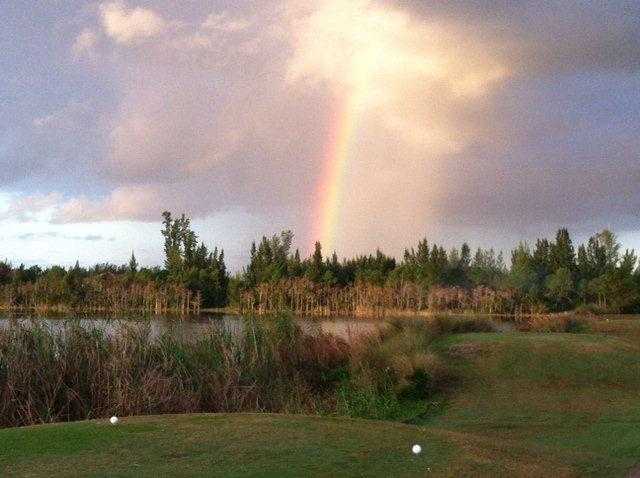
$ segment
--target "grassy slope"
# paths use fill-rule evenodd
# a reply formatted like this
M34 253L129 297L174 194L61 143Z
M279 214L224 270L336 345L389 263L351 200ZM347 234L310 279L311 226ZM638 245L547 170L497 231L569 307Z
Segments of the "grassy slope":
M640 353L635 345L625 340L599 335L541 334L471 334L451 337L440 343L439 347L453 358L463 379L460 390L447 404L443 413L429 422L429 427L439 429L455 443L466 450L466 454L475 464L465 470L479 473L560 476L564 475L623 476L640 461Z
M115 428L103 422L87 422L0 431L0 474L59 476L100 476L183 475L222 476L438 476L623 476L640 461L640 353L633 341L600 335L542 334L468 334L448 338L436 344L442 353L448 355L463 379L437 416L424 420L423 427L372 421L269 415L205 415L128 418ZM413 443L421 443L427 450L416 458L408 450Z
M104 421L94 421L0 430L0 475L5 476L244 476L331 476L336 474L354 476L422 476L428 469L443 470L446 465L449 447L440 439L433 437L425 430L414 426L385 422L297 416L240 414L236 415L195 415L125 418L115 427ZM417 457L410 452L413 443L421 443L426 451Z

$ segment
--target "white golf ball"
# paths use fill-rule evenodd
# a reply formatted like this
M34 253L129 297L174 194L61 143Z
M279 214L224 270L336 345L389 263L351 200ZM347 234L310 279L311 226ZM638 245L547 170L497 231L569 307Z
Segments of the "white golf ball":
M420 445L416 444L412 446L412 451L414 454L418 454L421 453L422 449Z
M118 421L118 417L114 416L113 415L110 419L110 423L113 425L117 424L119 420Z

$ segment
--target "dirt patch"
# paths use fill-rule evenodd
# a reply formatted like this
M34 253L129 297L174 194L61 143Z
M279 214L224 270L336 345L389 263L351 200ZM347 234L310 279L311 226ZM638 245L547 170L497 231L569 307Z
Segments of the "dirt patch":
M628 478L640 478L640 465L631 470L628 475Z

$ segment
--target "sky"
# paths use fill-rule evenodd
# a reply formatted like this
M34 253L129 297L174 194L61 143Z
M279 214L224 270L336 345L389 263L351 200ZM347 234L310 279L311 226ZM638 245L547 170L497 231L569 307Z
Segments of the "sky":
M121 1L11 1L0 4L0 256L18 264L125 262L133 250L143 265L162 263L161 212L188 213L199 236L208 246L223 246L232 270L244 265L251 241L287 228L295 231L295 245L307 254L317 239L343 257L376 249L397 255L423 237L453 247L467 241L473 246L509 249L518 241L553 235L557 228L567 226L577 242L606 227L615 231L626 247L640 248L640 4L636 1L581 2L373 0Z

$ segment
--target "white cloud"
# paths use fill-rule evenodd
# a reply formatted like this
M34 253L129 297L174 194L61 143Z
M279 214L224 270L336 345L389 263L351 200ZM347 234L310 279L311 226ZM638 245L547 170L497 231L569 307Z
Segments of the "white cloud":
M78 122L78 117L87 110L89 106L85 103L73 101L63 107L51 113L35 117L32 123L35 128L61 128L70 127Z
M90 53L94 48L97 41L97 36L95 32L89 28L85 28L78 34L72 46L72 50L73 54L77 57Z
M211 13L201 24L198 28L181 35L176 36L171 42L171 45L179 51L200 50L212 50L224 48L228 45L227 40L236 40L235 35L246 32L252 26L252 22L241 16L233 17L226 12L221 13ZM224 43L225 47L221 47Z
M291 83L308 82L329 84L336 96L350 103L350 114L360 117L373 116L384 120L386 134L401 137L408 146L420 147L431 155L459 151L465 142L458 125L451 121L451 111L471 102L487 93L495 83L506 76L507 71L480 42L472 44L452 26L442 23L417 21L403 11L384 7L370 0L324 0L313 12L294 21L294 53L288 68L288 79Z
M82 265L89 266L102 262L119 263L126 263L134 250L137 259L144 265L162 264L162 244L157 224L123 223L113 224L109 223L53 225L45 221L21 222L5 220L0 223L3 232L1 258L6 258L15 265L23 263L27 266L33 265L46 266L53 265L72 266L78 260Z
M62 199L61 194L53 192L48 194L37 194L11 197L7 198L7 207L0 215L0 220L13 219L20 222L29 221L35 221L45 219L51 214L60 203Z
M57 116L54 114L50 114L48 115L40 116L35 118L33 121L33 125L38 128L46 126L50 124L56 120Z
M166 21L158 14L150 9L138 7L139 8L128 9L123 3L117 2L102 4L100 8L103 26L106 33L118 43L129 44L155 36L162 32L166 27Z
M244 30L251 26L251 22L244 18L231 17L227 12L223 12L221 13L213 13L208 16L202 25L203 28L211 30L215 30L225 32L236 32Z
M130 220L128 219L148 220L159 216L161 212L158 192L155 187L143 186L118 187L105 198L98 200L92 200L85 197L73 198L63 203L57 208L52 217L52 223L75 223Z
M174 39L171 44L176 49L180 51L185 51L203 49L212 49L215 44L211 36L200 32L197 32L192 34L181 36Z
M482 107L486 97L507 73L488 47L444 20L416 19L404 11L370 0L324 0L313 3L302 16L297 9L292 15L293 53L288 65L287 78L292 89L327 88L337 105L334 121L339 128L336 141L340 156L345 165L340 177L330 176L329 182L343 181L343 198L330 197L337 203L326 206L321 198L327 221L336 222L336 243L341 246L367 236L368 225L360 218L377 217L381 224L395 224L414 237L430 222L435 222L432 202L447 185L432 180L433 172L453 154L459 153L482 134L477 125L465 119L471 112ZM326 234L322 243L330 243L334 227L318 225L318 234ZM397 231L381 233L382 243L399 243ZM330 194L326 189L322 194L328 198Z
M407 84L421 83L426 86L440 84L446 89L445 93L463 97L481 95L492 83L506 76L506 70L490 54L482 44L472 43L455 29L444 23L416 21L404 11L385 8L370 0L324 0L309 14L294 21L294 55L289 65L288 78L293 82L301 80L328 81L343 88L369 105L385 103L398 97L397 92L406 89Z

